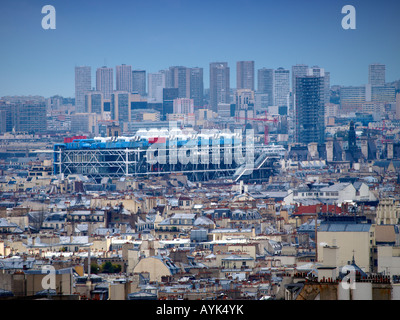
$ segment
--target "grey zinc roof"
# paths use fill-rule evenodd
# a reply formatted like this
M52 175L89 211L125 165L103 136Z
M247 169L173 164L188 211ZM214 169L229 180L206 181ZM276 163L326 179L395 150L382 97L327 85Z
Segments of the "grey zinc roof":
M321 191L340 191L342 190L351 184L352 183L339 183L328 187L321 188Z
M318 231L321 232L369 232L370 228L371 228L371 224L367 224L361 223L363 224L345 223L334 223L332 224L329 223L325 224L321 224Z

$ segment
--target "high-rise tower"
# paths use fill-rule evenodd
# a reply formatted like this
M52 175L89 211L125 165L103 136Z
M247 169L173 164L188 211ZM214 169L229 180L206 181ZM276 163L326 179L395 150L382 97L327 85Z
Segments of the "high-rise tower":
M75 100L76 112L79 113L84 112L85 106L85 94L92 89L91 86L91 67L89 66L76 66L75 69Z
M242 89L249 89L253 91L254 91L255 87L254 72L254 61L238 61L236 70L237 80L236 88L237 90Z
M218 108L218 103L230 103L230 69L227 62L211 62L210 65L210 105L213 111L217 112Z
M96 72L96 90L102 92L104 100L105 99L111 99L111 95L113 91L113 69L105 66L102 67L97 69Z
M132 66L123 64L121 65L116 66L116 89L117 91L121 91L132 92Z
M296 77L295 115L296 114L296 142L307 144L313 142L320 143L324 142L325 127L324 120L325 111L324 102L324 77L313 76Z
M369 65L369 76L368 83L372 86L381 86L385 85L385 76L386 66L383 64L375 63Z

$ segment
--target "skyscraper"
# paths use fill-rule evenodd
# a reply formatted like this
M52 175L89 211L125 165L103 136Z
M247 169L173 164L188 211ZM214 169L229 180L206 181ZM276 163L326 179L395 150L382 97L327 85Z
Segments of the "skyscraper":
M191 69L184 66L171 66L166 73L166 88L178 88L179 98L190 98L190 85L191 73Z
M132 89L133 91L138 93L141 96L145 96L146 94L146 71L144 70L133 70L132 73Z
M309 69L308 75L318 76L320 77L324 77L324 103L326 104L330 102L330 72L328 72L323 68L318 67L320 66L314 66Z
M258 82L257 93L264 94L268 94L268 105L273 107L274 103L273 99L274 97L274 70L272 69L263 68L258 70Z
M369 76L368 83L372 86L381 86L385 85L385 72L386 68L384 64L375 63L369 65Z
M96 90L102 92L104 100L105 99L111 99L111 95L113 91L113 69L105 66L102 67L97 69L96 72Z
M7 114L6 110L2 110L0 107L0 134L6 132L7 124Z
M76 112L84 112L85 106L85 94L86 92L91 90L91 67L89 66L76 66L75 69L75 100Z
M236 87L236 89L249 89L254 91L255 86L254 73L254 61L239 61L237 62L236 75L237 82Z
M114 91L111 95L111 118L112 120L116 120L120 122L130 122L131 120L131 93L122 91Z
M283 68L278 68L278 69L274 71L274 105L277 106L284 106L288 107L289 105L290 83L290 71Z
M179 98L179 89L177 88L164 88L163 91L163 106L162 117L165 121L167 114L172 114L174 110L173 111L174 101L175 99Z
M116 66L116 90L119 91L125 91L131 93L132 91L132 66L123 64L121 65Z
M217 112L218 107L218 103L230 103L230 69L228 66L227 62L214 62L210 64L210 105L213 111Z
M190 69L190 98L193 99L194 105L195 106L203 106L204 102L204 94L203 73L203 68L196 67Z
M325 127L324 120L325 109L324 104L324 77L314 76L306 76L302 77L296 77L296 94L295 98L296 128L296 142L307 144L313 142L320 143L324 142Z
M166 86L166 81L165 72L161 71L157 73L149 73L148 76L148 101L151 102L162 102L163 100L163 90Z
M292 66L292 88L293 96L295 95L296 83L296 77L303 77L308 75L309 70L309 66L304 64L299 64Z
M85 113L91 113L102 114L104 110L103 109L103 100L102 93L97 91L90 91L86 93L85 98Z

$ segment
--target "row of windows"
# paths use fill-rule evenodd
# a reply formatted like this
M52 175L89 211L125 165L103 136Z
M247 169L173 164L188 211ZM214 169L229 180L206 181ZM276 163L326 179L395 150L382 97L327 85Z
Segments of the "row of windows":
M323 196L337 196L340 194L336 191L337 192L306 192L300 193L296 191L294 192L294 196L303 196L301 197L310 196L316 196L314 197Z

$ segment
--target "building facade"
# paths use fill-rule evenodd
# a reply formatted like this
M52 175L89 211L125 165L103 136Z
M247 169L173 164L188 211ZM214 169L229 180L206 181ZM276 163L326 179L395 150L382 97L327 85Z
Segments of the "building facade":
M268 96L268 106L270 106L274 105L274 100L273 102L274 94L274 70L272 69L263 68L258 70L258 75L257 84L258 82L257 93L260 94L267 94Z
M116 90L119 91L123 91L132 92L132 66L123 64L121 65L116 66Z
M274 70L274 105L279 106L284 106L288 107L289 105L290 87L290 71L283 68L279 68L276 70Z
M141 96L146 96L146 71L144 70L133 70L132 73L132 91L136 92Z
M237 75L237 80L236 89L249 89L254 91L255 89L255 80L254 65L254 61L239 61L238 60L236 69Z
M112 93L114 89L113 74L113 69L105 66L102 67L97 69L96 72L96 90L102 92L104 100L105 99L110 99Z
M216 112L218 107L218 103L230 103L230 69L227 62L214 62L210 64L210 105L212 110Z
M91 67L89 66L79 66L75 67L75 101L76 111L79 112L84 112L85 104L85 96L86 92L91 90Z
M324 141L325 128L324 95L324 78L316 76L308 76L304 77L296 77L296 95L295 100L296 112L296 142L308 144L312 142L323 143Z
M380 86L385 85L385 78L386 66L383 64L375 63L369 65L369 71L368 84L372 85L373 86Z

